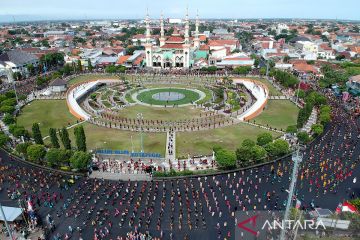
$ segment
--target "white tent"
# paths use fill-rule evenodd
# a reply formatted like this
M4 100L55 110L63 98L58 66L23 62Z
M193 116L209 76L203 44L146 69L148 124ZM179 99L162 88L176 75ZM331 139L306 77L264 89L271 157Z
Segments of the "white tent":
M12 222L16 220L21 217L22 211L22 209L21 208L11 207L2 206L2 209L6 218L6 219L8 222ZM0 221L5 221L4 217L0 209Z

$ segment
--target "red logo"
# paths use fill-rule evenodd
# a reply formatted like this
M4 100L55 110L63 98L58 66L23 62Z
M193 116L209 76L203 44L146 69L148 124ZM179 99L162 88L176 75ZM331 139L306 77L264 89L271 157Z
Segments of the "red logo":
M250 228L245 226L248 223L252 224L253 229L255 226L256 228L256 220L258 216L259 215L255 215L255 216L249 218L239 223L238 224L237 226L256 236L257 234L257 232Z

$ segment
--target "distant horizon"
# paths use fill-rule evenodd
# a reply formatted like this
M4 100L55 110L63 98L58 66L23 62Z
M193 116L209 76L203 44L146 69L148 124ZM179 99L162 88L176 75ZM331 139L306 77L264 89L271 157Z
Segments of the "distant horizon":
M34 0L29 1L17 0L2 1L0 11L0 22L5 23L12 23L15 16L15 22L48 21L94 20L92 19L114 20L137 19L143 19L148 11L151 18L156 20L163 13L165 18L184 18L188 9L189 16L192 20L198 12L201 19L310 19L315 19L353 21L360 21L360 15L358 11L360 7L359 0L345 0L341 1L335 0L304 0L300 1L292 0L222 0L220 5L217 0L176 1L158 0L154 1L150 0L129 1L103 0L101 2L93 0L64 0L60 1Z
M48 18L39 16L19 15L0 15L0 24L26 23L39 22L66 22L89 21L127 21L125 20L132 21L139 21L145 19L143 18L84 18L77 18L79 19L73 18ZM267 20L265 21L274 20L290 21L293 20L316 21L316 20L325 21L332 21L343 22L341 21L360 23L360 20L354 19L347 19L325 18L307 18L285 17L265 17L261 18L259 17L239 18L223 17L219 18L205 17L198 17L202 20L226 20L228 21L233 20L237 20L241 21L246 20ZM164 19L182 19L184 18L178 17L164 17ZM157 20L161 17L150 17L151 20ZM188 17L191 19L195 19L195 17Z

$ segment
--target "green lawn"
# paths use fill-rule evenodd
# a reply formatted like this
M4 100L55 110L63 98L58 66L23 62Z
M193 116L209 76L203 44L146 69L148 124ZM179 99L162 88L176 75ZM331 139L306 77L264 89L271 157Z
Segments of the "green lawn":
M65 100L37 100L24 107L20 115L17 119L18 124L23 126L30 131L33 123L36 122L40 124L40 129L42 133L43 137L48 135L49 128L61 128L68 125L68 123L72 124L76 123L76 118L69 113ZM106 149L131 150L131 135L133 137L134 151L140 151L140 136L138 132L123 131L101 127L86 123L83 124L87 139L88 149ZM144 133L144 150L147 152L156 152L164 155L165 151L166 137L165 133ZM69 129L69 134L72 139L72 143L75 144L73 133L73 129Z
M78 76L72 79L68 82L68 85L73 85L79 83L88 81L92 80L103 79L120 79L116 76L114 76L110 74L106 75L96 74L90 74L88 75L84 75Z
M201 109L194 109L190 106L186 107L169 107L165 108L161 107L151 107L140 105L134 105L136 106L131 106L119 111L119 116L130 118L136 118L138 113L142 113L144 119L151 120L180 120L193 118L200 117Z
M257 135L269 131L256 127L243 123L235 125L211 130L200 131L194 132L181 132L176 133L176 145L177 157L187 157L188 154L192 155L207 154L211 154L213 146L219 145L225 148L230 150L234 150L241 145L242 141L247 138L251 139L256 140ZM280 135L280 134L273 132L269 132L273 134L274 138Z
M134 151L140 151L140 133L138 132L124 131L106 128L93 125L94 124L84 123L84 128L87 140L88 149L101 149L124 150L132 151L131 136L133 139ZM166 137L166 133L144 133L144 152L154 152L162 154L163 157L165 153ZM73 130L69 130L71 136L73 137Z
M17 117L17 123L23 126L30 131L33 123L39 123L40 129L43 136L47 136L50 128L60 128L76 123L76 119L69 111L65 100L36 100L25 106L21 111L20 116Z
M254 119L258 124L264 125L268 125L274 128L281 129L285 130L289 125L295 125L297 121L297 118L299 110L291 101L287 100L269 100L267 105L264 110L259 116Z

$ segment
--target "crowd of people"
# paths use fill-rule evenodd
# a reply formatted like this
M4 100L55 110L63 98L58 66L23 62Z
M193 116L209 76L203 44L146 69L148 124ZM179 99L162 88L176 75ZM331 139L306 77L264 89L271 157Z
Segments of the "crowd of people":
M233 239L236 222L235 213L239 211L258 210L280 210L285 208L293 163L290 157L263 166L227 173L206 176L147 181L115 181L63 174L33 167L15 159L0 149L0 199L5 200L12 206L18 206L19 201L30 206L36 212L34 224L45 227L49 239L57 240L64 239L130 239ZM311 143L304 151L303 160L299 170L295 198L300 202L303 209L318 207L333 209L345 199L359 197L356 178L360 176L360 119L342 108L339 101L330 95L332 110L332 122L325 127L324 134ZM143 170L144 164L132 162L130 168ZM104 171L114 166L109 163L100 166ZM129 168L124 162L123 169Z

